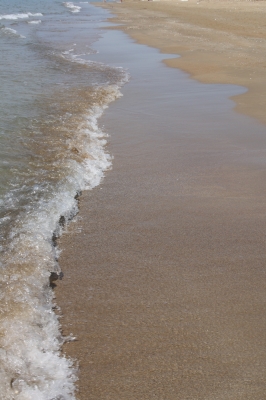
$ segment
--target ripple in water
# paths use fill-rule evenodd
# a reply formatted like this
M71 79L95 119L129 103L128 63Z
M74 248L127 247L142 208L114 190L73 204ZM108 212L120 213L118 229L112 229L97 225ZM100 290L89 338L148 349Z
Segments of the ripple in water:
M72 360L65 358L60 351L63 342L74 338L62 338L49 277L60 276L58 261L59 252L54 239L60 235L64 224L71 220L78 211L77 196L85 189L91 189L99 184L106 170L111 167L111 156L105 151L106 135L99 127L97 121L110 102L121 96L120 87L127 79L124 71L84 60L80 54L90 54L92 44L86 37L98 38L88 21L93 9L90 5L76 6L72 3L56 4L49 1L43 6L40 2L38 11L32 6L32 12L25 13L10 4L4 13L0 6L0 18L6 22L0 30L6 29L10 34L0 35L0 52L6 56L0 68L3 79L0 113L0 230L1 234L0 297L1 320L0 331L0 360L1 364L0 383L2 399L70 400L75 398L75 384L77 377L77 369ZM15 37L18 31L26 37L24 42ZM97 12L96 24L106 14ZM84 40L84 21L89 30ZM43 15L41 20L33 20L39 15ZM77 18L77 11L82 19Z

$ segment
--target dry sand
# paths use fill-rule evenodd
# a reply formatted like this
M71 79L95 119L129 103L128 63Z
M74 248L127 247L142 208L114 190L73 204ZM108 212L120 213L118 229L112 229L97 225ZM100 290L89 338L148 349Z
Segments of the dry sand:
M265 274L266 190L265 136L255 132L259 125L247 119L247 134L242 136L238 126L226 135L207 135L204 129L183 135L172 131L174 124L165 125L166 134L162 137L157 119L151 120L147 117L134 118L131 100L135 96L141 110L141 91L134 93L134 82L124 89L129 94L112 106L104 118L107 131L113 135L108 149L115 156L113 170L108 173L101 186L82 195L80 205L80 219L71 225L60 241L61 254L60 263L65 276L56 289L57 302L62 309L64 334L73 333L79 340L65 345L64 352L80 362L80 375L78 399L83 400L262 400L266 398L265 306L266 300ZM184 69L200 81L242 84L249 88L249 92L236 98L237 110L265 121L262 99L265 94L265 33L265 2L203 2L198 3L130 2L108 5L118 16L117 21L125 23L122 28L138 41L159 48L164 52L181 54L182 58L166 61L167 65ZM199 117L194 126L205 124ZM215 126L215 118L210 123L210 130Z

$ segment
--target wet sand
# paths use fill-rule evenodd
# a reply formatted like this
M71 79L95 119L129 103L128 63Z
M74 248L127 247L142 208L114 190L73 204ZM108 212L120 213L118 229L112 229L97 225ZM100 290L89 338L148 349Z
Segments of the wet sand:
M122 25L120 29L129 34L139 43L145 44L160 49L162 53L180 54L181 58L165 61L168 66L179 68L191 74L191 76L199 81L207 83L225 83L242 85L249 89L246 94L233 98L237 102L236 110L242 113L250 115L266 123L265 105L266 101L266 26L265 21L266 1L226 0L203 0L141 1L123 0L123 4L115 3L104 5L118 16L111 20Z
M100 121L111 136L107 150L114 155L113 169L107 173L101 186L83 194L80 203L80 214L60 240L60 264L64 272L64 277L55 290L57 301L62 310L62 325L64 334L73 333L77 340L64 346L65 353L79 361L80 370L77 399L111 399L115 400L144 399L261 400L266 397L265 312L266 293L265 289L266 175L265 151L266 147L265 126L249 117L233 112L234 103L227 98L244 92L242 88L225 85L205 85L191 80L182 72L167 67L160 62L163 57L155 50L135 44L118 31L112 31L100 42L100 48L108 60L130 68L131 80L123 89L124 97L112 104Z

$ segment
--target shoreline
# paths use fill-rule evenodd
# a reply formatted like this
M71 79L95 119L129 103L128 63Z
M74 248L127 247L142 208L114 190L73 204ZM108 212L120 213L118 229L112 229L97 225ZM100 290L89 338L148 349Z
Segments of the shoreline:
M265 124L266 120L265 106L266 98L266 83L265 79L266 67L266 26L263 22L266 10L266 1L219 1L215 0L211 1L204 0L174 1L138 1L126 0L121 3L114 3L99 5L108 9L116 15L108 20L122 25L108 29L120 29L131 36L138 43L157 48L163 53L180 55L180 57L164 61L167 66L180 69L189 74L191 78L203 83L233 84L248 88L247 93L232 97L236 104L236 111L253 117Z
M266 360L263 352L265 332L264 306L265 302L265 194L265 142L263 126L253 119L233 113L229 98L237 88L217 85L209 86L191 80L184 74L161 63L162 58L155 50L134 43L118 33L115 26L103 39L102 52L109 50L106 60L113 53L128 61L133 79L122 89L124 96L107 109L100 121L111 136L107 149L114 157L112 170L108 172L100 186L81 195L79 216L59 240L60 264L64 273L64 279L56 284L56 301L62 311L63 335L73 334L78 340L64 345L64 353L79 362L80 370L77 400L148 400L152 398L172 400L185 399L216 400L261 400L266 394L265 382Z

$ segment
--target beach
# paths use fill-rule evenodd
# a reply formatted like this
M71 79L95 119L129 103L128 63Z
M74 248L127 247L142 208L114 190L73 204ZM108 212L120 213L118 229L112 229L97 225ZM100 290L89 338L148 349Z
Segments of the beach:
M112 166L98 187L83 192L79 199L79 214L66 228L58 243L60 254L59 262L64 275L54 289L64 336L72 335L77 339L64 343L63 353L76 361L79 368L76 398L80 400L96 399L123 400L138 399L193 400L262 400L266 395L265 377L266 367L265 344L265 267L266 195L265 76L265 2L191 2L128 2L103 4L114 14L97 44L96 60L114 67L121 66L130 73L130 81L122 89L123 96L111 104L98 122L110 136L105 150L113 157Z
M265 17L265 1L232 1L228 0L214 1L197 0L181 1L148 1L143 2L126 0L123 4L112 4L109 8L117 14L117 18L111 20L122 24L121 29L132 36L137 42L158 48L164 53L179 54L181 58L165 61L168 66L179 68L189 73L193 78L206 83L228 83L240 85L248 88L248 94L233 99L237 102L236 110L257 118L265 123L265 96L266 91L265 74L265 45L266 29L264 21Z

